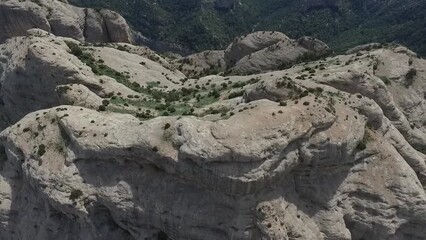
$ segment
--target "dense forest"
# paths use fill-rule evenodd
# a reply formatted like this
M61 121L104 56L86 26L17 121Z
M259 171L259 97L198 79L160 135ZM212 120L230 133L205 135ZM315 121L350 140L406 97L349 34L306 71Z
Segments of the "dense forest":
M338 52L357 45L369 42L396 42L404 44L423 55L426 55L426 2L421 0L332 0L241 0L229 8L219 8L210 0L99 0L71 0L72 3L83 6L108 8L113 9L124 15L133 28L150 38L179 44L194 51L223 48L236 36L257 30L270 30L281 31L294 38L306 35L314 36L326 42Z

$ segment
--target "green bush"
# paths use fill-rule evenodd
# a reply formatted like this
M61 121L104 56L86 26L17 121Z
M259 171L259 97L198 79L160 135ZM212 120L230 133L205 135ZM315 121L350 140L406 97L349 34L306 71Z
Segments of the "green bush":
M103 100L102 103L104 106L108 106L110 103L111 102L107 100Z
M245 91L238 91L236 92L232 92L228 97L228 99L232 99L238 97L240 97L244 95Z
M83 192L81 190L77 189L73 189L71 192L70 196L69 197L70 200L73 201L74 201L80 198L83 194Z
M106 111L106 106L104 105L100 105L98 108L99 111Z
M40 157L44 155L46 151L46 146L44 144L40 144L37 152L38 156Z
M280 106L287 106L287 102L283 101L281 101L279 105Z
M415 80L415 76L417 75L417 70L413 68L411 68L407 73L405 77L405 85L407 88L413 84Z
M71 52L71 54L76 55L74 56L81 57L83 55L83 51L76 43L68 41L64 42L66 43Z
M364 141L360 141L362 142L359 142L356 148L361 151L366 149L366 147L367 147L365 142Z

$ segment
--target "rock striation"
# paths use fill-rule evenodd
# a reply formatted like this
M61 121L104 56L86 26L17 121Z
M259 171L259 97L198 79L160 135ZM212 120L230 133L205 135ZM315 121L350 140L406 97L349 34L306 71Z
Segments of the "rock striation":
M426 207L426 125L424 93L426 89L426 61L404 47L393 44L358 48L353 53L304 62L291 61L292 67L277 71L268 71L259 63L270 61L275 55L263 54L271 46L287 46L276 52L285 52L287 57L328 51L323 42L310 38L291 40L278 33L268 35L267 42L261 33L236 41L225 52L217 51L210 59L237 59L234 69L247 70L240 75L219 76L214 74L193 79L173 68L174 64L147 49L126 44L80 45L78 41L53 35L45 31L32 29L24 36L12 38L0 46L1 113L8 118L10 125L0 133L0 237L5 240L22 239L48 240L52 239L204 239L208 240L231 239L321 239L426 239ZM201 52L193 61L200 66L214 64ZM242 67L249 61L259 64L249 68ZM257 61L246 58L251 54Z
M278 32L256 32L236 39L225 51L225 60L227 64L228 71L237 74L257 73L266 71L282 69L291 66L296 63L307 60L314 59L327 55L330 51L329 47L324 43L316 39L309 37L305 37L301 38L296 41L289 38L283 34Z
M143 47L126 48L125 45L113 45L109 47L95 46L90 46L85 49L77 47L74 51L87 51L88 53L77 56L73 55L69 46L77 46L78 42L71 39L56 37L43 30L31 29L26 36L9 39L6 43L2 45L0 56L0 81L1 87L0 94L5 115L13 124L27 114L36 110L57 106L61 103L71 104L76 103L100 106L99 101L89 95L104 97L116 93L125 96L139 94L112 78L118 76L122 79L129 79L139 84L158 83L173 86L185 75L175 70L169 70L171 66L154 53ZM58 86L75 84L61 89L64 91L57 92Z
M124 18L117 13L109 10L98 10L86 8L80 8L69 5L67 1L51 0L41 0L33 1L27 0L23 1L15 0L6 0L0 2L0 43L13 36L25 35L26 31L33 28L38 28L53 33L58 36L68 37L83 41L94 43L119 42L129 43L132 41L130 29Z
M310 37L303 37L297 40L290 39L284 34L279 32L263 31L259 31L243 36L237 37L225 50L207 51L190 55L173 62L178 68L191 77L200 76L225 72L229 75L237 75L252 74L275 70L285 69L301 62L314 60L326 56L331 53L330 48L323 42L317 39Z

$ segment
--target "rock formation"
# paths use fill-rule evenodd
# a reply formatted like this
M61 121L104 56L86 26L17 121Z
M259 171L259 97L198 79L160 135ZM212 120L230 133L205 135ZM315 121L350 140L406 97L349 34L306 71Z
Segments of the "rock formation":
M226 71L225 54L224 50L218 50L214 51L205 51L200 53L196 53L185 57L174 60L173 63L179 70L183 72L189 77L193 77L206 75L215 74Z
M320 41L306 37L295 41L279 33L257 33L238 39L224 52L203 53L189 57L198 70L217 63L243 75L237 76L210 75L195 79L188 77L172 66L183 62L171 63L148 49L127 44L83 45L73 39L54 36L45 31L33 29L0 45L1 112L10 125L0 133L0 235L2 240L99 239L204 239L208 240L231 239L344 239L426 239L426 207L426 123L424 94L426 90L426 61L404 47L396 45L383 45L372 48L361 47L352 53L303 62L304 53L326 53L329 49ZM276 70L277 62L291 64L291 68L272 72L265 63L271 63Z
M0 43L13 36L25 35L26 31L33 28L39 28L53 33L58 36L68 37L83 41L94 43L117 42L122 42L129 43L132 41L129 27L124 18L117 13L109 10L97 10L84 8L80 8L69 5L67 1L51 0L41 0L33 1L27 0L23 1L19 0L6 0L0 2Z
M8 119L13 123L17 121L27 114L36 110L56 106L65 100L69 105L71 96L58 98L56 92L59 85L81 84L97 95L104 97L112 93L119 93L124 96L132 95L138 95L132 90L110 77L118 77L122 79L130 79L138 84L157 83L165 85L175 85L185 76L181 73L174 70L160 57L143 47L120 45L113 45L113 47L92 46L88 47L87 52L96 52L92 55L80 55L80 59L70 53L69 43L76 45L79 43L70 39L58 38L42 30L29 30L27 36L9 39L3 46L0 55L0 78L1 88L0 93L4 110ZM84 102L85 95L81 91L76 97L81 99L73 99L77 102ZM81 62L81 58L91 56L84 60L88 65ZM109 73L109 77L101 73ZM96 66L95 71L90 67ZM86 103L91 105L94 103Z
M297 63L313 60L326 56L331 52L330 48L321 41L311 37L303 37L297 40L290 39L284 33L276 32L263 31L253 33L235 38L234 40L225 50L209 51L194 54L173 62L185 73L191 77L227 71L226 74L235 75L253 74L262 72L287 68Z

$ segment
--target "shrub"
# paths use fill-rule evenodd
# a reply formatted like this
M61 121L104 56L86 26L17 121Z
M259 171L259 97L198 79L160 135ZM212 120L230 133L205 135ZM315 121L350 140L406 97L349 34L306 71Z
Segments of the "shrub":
M40 157L44 155L46 151L46 148L44 144L40 144L39 147L38 151L37 152L38 156Z
M366 143L364 141L360 141L362 142L359 142L356 148L361 151L366 149Z
M173 107L168 107L167 110L171 113L177 112L175 111L177 110Z
M107 100L103 100L102 103L104 106L107 106L111 103Z
M125 46L119 45L117 48L117 50L124 51L128 51L128 50Z
M83 51L76 43L68 41L64 42L66 43L68 47L71 51L71 55L72 54L76 56L79 57L83 55Z
M209 96L211 96L215 98L219 98L220 97L220 93L215 89L213 90L209 93Z
M228 99L232 99L238 97L243 96L245 91L239 91L235 92L232 92L228 97Z
M384 85L391 85L392 83L391 82L387 77L383 76L379 78L386 84Z
M71 192L70 196L69 197L70 200L73 201L74 201L80 198L83 194L83 192L81 190L77 189L73 189Z
M71 87L67 86L59 86L57 89L58 93L60 94L67 93L68 90L71 90Z
M414 82L415 81L415 77L417 74L417 70L413 68L411 68L407 73L405 77L406 83L405 81L405 86L407 87L411 86Z
M170 123L166 123L164 127L164 130L166 130L170 128L171 126L171 124Z
M104 105L100 105L98 108L99 111L106 111L106 106Z

